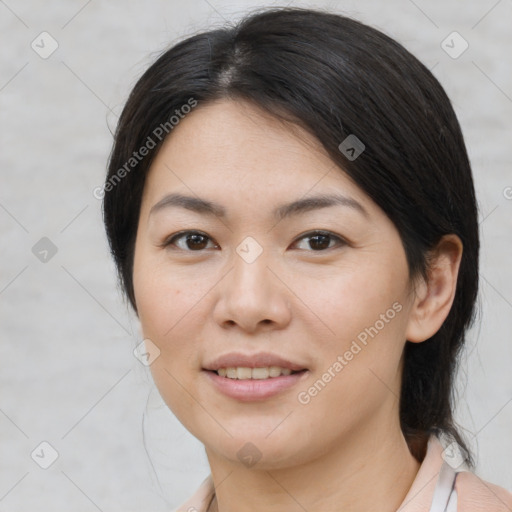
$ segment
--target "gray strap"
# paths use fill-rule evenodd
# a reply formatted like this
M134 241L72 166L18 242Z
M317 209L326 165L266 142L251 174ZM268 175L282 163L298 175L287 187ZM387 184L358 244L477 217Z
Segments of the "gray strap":
M431 508L429 512L446 512L448 504L453 494L456 475L456 471L445 461L442 466L434 492ZM453 503L453 497L452 499L452 505Z

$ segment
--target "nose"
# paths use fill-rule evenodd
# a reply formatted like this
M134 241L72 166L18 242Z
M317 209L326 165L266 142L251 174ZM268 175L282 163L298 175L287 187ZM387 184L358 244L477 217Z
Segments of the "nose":
M223 328L238 328L248 333L254 334L258 331L267 331L285 328L291 320L290 301L289 291L280 279L276 277L276 271L268 267L268 261L264 254L260 255L256 260L250 263L235 253L233 257L233 267L226 277L220 284L218 298L214 310L214 320Z

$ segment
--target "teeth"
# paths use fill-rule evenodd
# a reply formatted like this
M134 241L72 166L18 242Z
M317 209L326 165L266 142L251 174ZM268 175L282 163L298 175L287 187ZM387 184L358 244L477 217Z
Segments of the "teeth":
M252 368L246 367L237 367L221 368L217 370L218 376L225 377L232 379L255 379L260 380L269 378L278 377L282 375L287 376L293 372L288 368L283 368L275 366L269 367Z
M269 368L254 368L252 371L252 378L255 379L265 379L269 378L270 370Z
M252 372L251 368L245 367L238 367L237 369L236 367L237 378L240 379L250 379L252 376Z
M276 366L271 366L269 369L269 376L272 377L276 377L281 375L281 368Z

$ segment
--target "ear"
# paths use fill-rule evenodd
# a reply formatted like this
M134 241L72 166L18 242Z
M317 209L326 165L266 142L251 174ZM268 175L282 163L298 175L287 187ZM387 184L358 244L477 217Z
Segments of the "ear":
M449 314L455 295L458 273L463 250L463 246L459 237L453 233L442 237L437 245L430 253L429 259L428 282L423 279L417 285L415 291L415 299L410 312L406 333L406 339L411 342L418 343L426 340L434 335L438 331Z

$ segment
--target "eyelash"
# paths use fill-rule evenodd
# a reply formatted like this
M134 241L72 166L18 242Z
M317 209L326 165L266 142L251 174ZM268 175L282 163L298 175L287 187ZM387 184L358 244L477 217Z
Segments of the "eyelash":
M312 238L319 235L323 236L327 236L338 242L337 246L344 246L348 244L343 238L329 231L321 230L313 230L299 235L292 245L303 239ZM167 238L159 247L168 248L173 245L174 245L177 240L184 239L186 235L201 235L211 241L212 240L206 233L195 230L189 230L176 233ZM185 252L202 252L206 249L194 250L177 247L178 248L172 250L181 250ZM332 246L325 249L317 250L311 248L307 251L314 252L323 252L336 247Z

